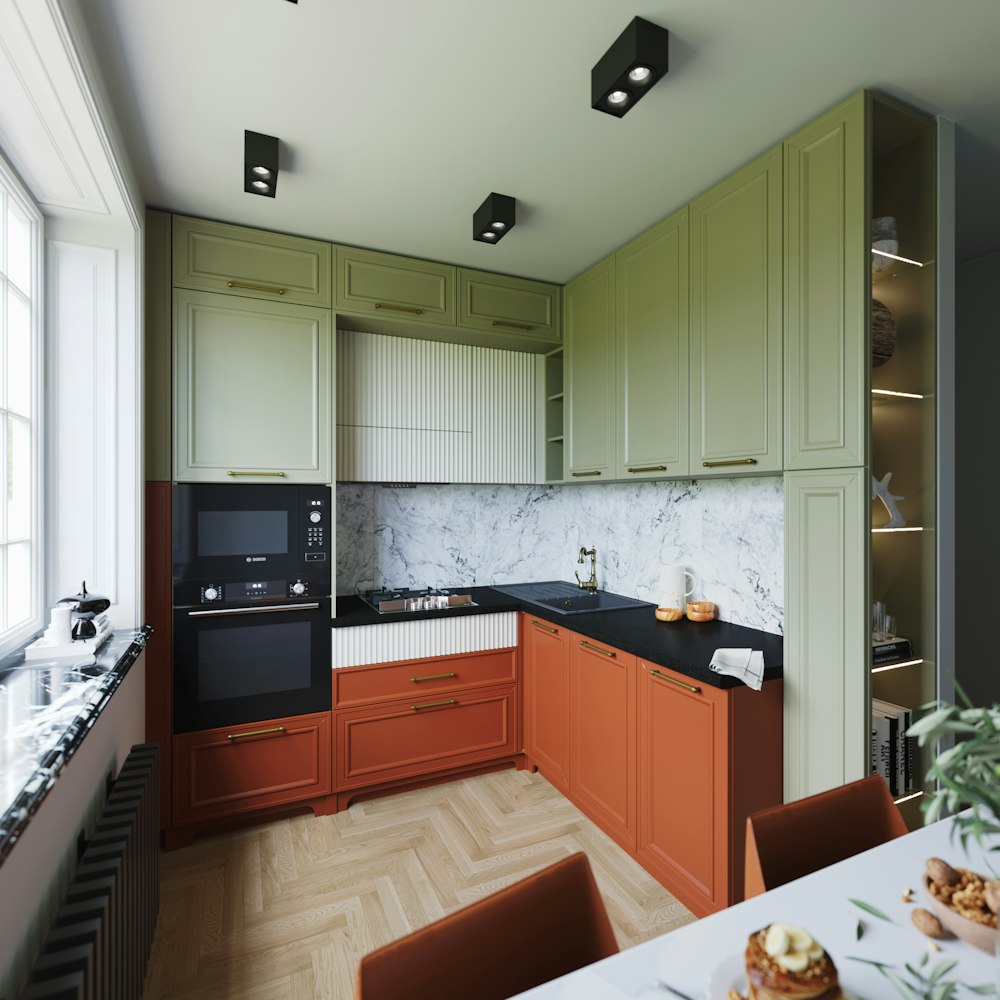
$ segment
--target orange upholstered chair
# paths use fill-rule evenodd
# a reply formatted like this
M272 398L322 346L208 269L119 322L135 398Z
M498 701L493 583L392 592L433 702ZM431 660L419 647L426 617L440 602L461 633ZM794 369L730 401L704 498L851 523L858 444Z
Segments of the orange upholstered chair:
M846 785L793 802L764 810L748 817L745 856L744 897L749 898L906 834L908 830L884 780L877 774Z
M501 1000L618 952L617 944L586 855L580 852L363 957L355 978L355 1000Z

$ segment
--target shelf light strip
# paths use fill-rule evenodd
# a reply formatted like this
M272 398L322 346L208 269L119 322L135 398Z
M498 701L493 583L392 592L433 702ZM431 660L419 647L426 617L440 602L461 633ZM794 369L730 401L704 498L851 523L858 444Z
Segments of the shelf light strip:
M872 248L871 252L874 254L901 262L914 265L921 268L925 265L921 262L894 254Z
M924 395L920 394L898 391L882 389L873 389L870 392L874 395L878 395L894 397L898 397L916 399L925 399Z
M879 528L873 528L870 530L874 533L907 532L921 532L926 529L920 525L915 527L905 527L891 528L887 527Z
M918 791L913 793L894 800L894 803L898 805L902 803L919 797L925 794L923 791Z
M921 664L925 661L922 659L911 659L913 660L903 661L883 666L873 667L871 671L873 673L881 672L898 669L904 667Z

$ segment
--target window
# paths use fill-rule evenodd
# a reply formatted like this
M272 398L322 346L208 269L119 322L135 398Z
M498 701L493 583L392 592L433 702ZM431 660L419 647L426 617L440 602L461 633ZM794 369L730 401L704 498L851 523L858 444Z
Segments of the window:
M0 156L0 466L2 473L0 500L0 655L24 642L41 624L40 478L39 474L41 333L40 314L41 283L40 244L41 215L5 160Z

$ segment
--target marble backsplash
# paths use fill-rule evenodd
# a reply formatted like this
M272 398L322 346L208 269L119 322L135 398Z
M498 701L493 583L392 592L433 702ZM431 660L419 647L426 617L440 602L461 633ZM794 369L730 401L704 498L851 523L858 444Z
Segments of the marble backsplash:
M429 485L400 489L373 484L337 484L337 594L354 594L357 586L472 586L559 579L573 581L574 570L590 571L576 563L579 547L597 546L597 577L601 589L656 602L660 564L685 564L698 578L695 597L715 601L722 620L780 634L783 629L783 485L780 477L759 478L557 486Z

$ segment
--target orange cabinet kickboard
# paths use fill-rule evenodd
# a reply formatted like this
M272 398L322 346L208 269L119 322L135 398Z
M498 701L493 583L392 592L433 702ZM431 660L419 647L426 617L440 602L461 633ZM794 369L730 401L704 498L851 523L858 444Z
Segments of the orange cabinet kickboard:
M331 713L316 714L178 735L173 737L174 782L174 819L177 824L213 817L225 816L329 794L331 790Z
M516 648L403 661L367 666L338 669L333 671L334 707L338 709L398 698L413 698L422 701L430 693L504 684L516 683Z

